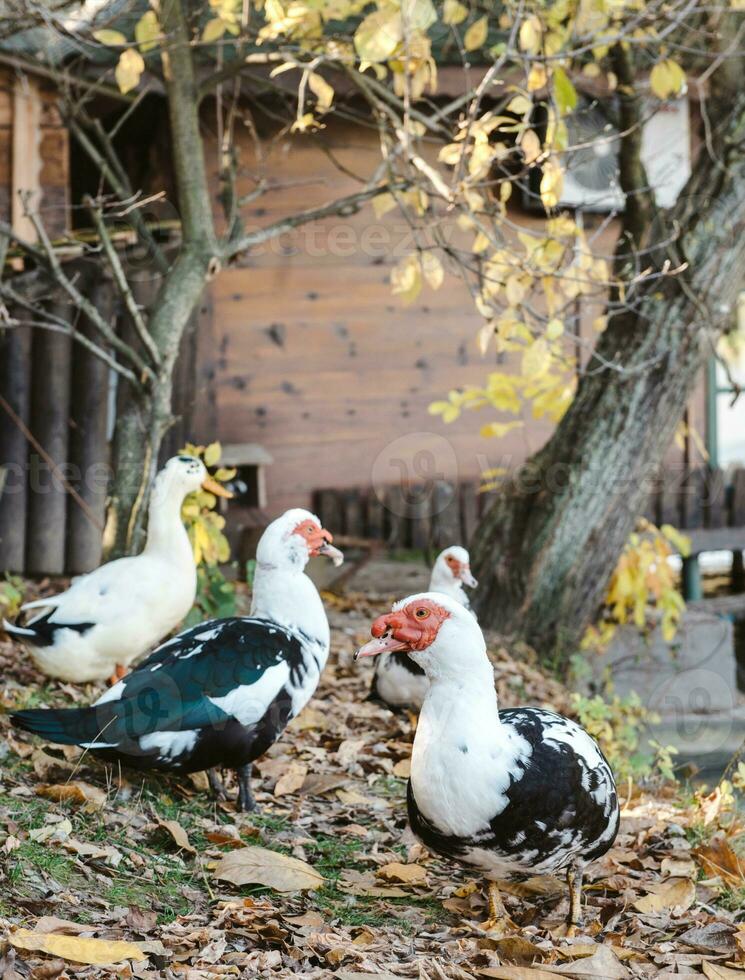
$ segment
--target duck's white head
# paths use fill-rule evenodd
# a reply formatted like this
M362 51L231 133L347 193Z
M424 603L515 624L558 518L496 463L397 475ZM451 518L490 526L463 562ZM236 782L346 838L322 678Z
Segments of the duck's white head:
M231 498L232 494L210 476L203 462L195 456L183 454L170 458L157 475L152 492L152 499L155 504L174 499L180 502L189 494L203 488L218 496Z
M434 590L435 584L442 584L450 581L454 583L461 583L471 588L475 588L478 584L470 570L470 557L468 552L464 547L455 545L444 549L439 555L434 563L432 571L431 588Z
M257 548L257 560L260 565L277 568L281 567L303 569L311 557L323 555L332 559L335 565L342 565L344 554L332 545L333 537L321 524L317 517L304 509L295 508L287 511L269 525L262 535Z
M452 677L457 680L470 672L483 671L484 664L488 662L483 634L473 615L452 597L438 592L428 592L410 596L394 604L390 613L378 617L372 624L371 633L374 638L358 650L356 658L398 651L404 651L423 668L429 679Z

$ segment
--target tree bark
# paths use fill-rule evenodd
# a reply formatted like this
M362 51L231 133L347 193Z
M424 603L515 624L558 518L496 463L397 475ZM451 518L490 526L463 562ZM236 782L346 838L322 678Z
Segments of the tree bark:
M482 623L533 644L544 662L563 667L597 611L616 561L631 532L648 489L646 482L668 447L699 372L720 333L730 324L745 269L745 98L725 82L708 109L721 122L717 143L721 162L715 163L703 153L665 228L661 222L651 231L651 241L664 241L677 221L681 230L675 245L652 259L659 269L667 258L674 268L685 262L684 272L664 279L653 279L636 298L635 316L613 316L580 382L575 399L547 445L516 475L487 512L471 544L473 566L480 583L474 606ZM738 72L729 72L735 85Z

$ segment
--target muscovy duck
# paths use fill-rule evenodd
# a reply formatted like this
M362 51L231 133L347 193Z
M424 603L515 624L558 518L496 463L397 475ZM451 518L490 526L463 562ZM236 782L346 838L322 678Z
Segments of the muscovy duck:
M393 708L410 707L417 709L421 708L428 685L425 673L406 653L393 653L377 659L370 696L371 700L378 700ZM470 569L470 559L468 551L460 546L451 546L441 552L433 566L428 590L448 595L467 609L471 609L469 598L463 586L475 588L478 584Z
M209 476L203 463L191 455L180 455L170 459L156 477L152 488L146 545L140 555L112 561L74 580L70 588L57 596L36 600L23 605L22 611L41 609L41 613L24 626L3 622L6 632L26 645L38 667L48 676L78 683L121 678L128 666L143 655L180 623L193 605L198 581L192 547L181 519L181 506L186 496L202 487L217 495L232 496L223 487Z
M309 512L294 508L270 524L259 541L251 616L209 621L187 630L161 645L152 655L88 708L23 710L12 715L13 724L60 744L78 744L106 760L139 769L186 773L213 768L236 769L239 783L238 809L249 810L256 808L250 788L251 764L272 745L313 694L329 652L329 625L318 590L304 571L310 556L322 554L340 564L344 557L331 543L332 537Z
M570 894L570 925L579 923L583 867L612 847L619 827L618 797L611 769L595 741L578 724L549 710L527 707L498 711L492 667L486 655L484 639L476 619L452 598L432 592L411 596L395 604L391 613L378 617L371 626L373 638L358 651L358 658L403 651L425 670L429 683L414 740L408 789L408 814L413 831L429 849L480 868L490 880L518 873L549 874L566 871ZM495 881L489 881L489 929L506 917Z

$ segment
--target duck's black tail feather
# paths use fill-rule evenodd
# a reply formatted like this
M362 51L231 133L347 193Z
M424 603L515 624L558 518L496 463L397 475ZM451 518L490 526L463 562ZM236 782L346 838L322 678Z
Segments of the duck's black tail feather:
M16 712L11 715L11 721L16 727L40 736L48 741L61 744L76 744L92 747L96 744L111 745L112 739L107 737L106 728L112 717L111 711L100 710L104 707L92 707L77 709L29 709Z

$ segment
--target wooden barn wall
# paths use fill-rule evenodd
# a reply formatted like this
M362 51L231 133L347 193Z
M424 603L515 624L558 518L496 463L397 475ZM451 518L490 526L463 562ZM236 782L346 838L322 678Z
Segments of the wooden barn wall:
M481 383L496 364L494 353L482 358L474 342L481 321L464 286L451 275L438 292L425 287L416 302L406 308L390 291L390 268L413 248L406 227L392 214L376 221L370 205L354 215L329 219L291 232L220 275L212 286L216 348L215 379L219 438L224 442L260 442L275 456L267 474L269 508L273 514L291 505L311 505L313 490L330 487L364 487L439 476L449 480L473 481L489 466L515 466L540 447L553 429L550 423L523 415L524 426L496 442L479 437L479 426L494 417L488 411L470 412L448 426L428 413L428 405L456 386ZM337 170L311 139L296 137L275 144L267 165L275 190L263 196L247 220L249 226L266 224L356 190L360 185ZM380 161L374 132L330 122L324 134L336 159L351 171L366 177ZM612 227L596 239L597 254L611 255L616 231ZM590 324L597 311L586 310L585 333L592 336ZM509 359L499 366L511 370Z

